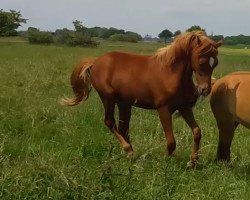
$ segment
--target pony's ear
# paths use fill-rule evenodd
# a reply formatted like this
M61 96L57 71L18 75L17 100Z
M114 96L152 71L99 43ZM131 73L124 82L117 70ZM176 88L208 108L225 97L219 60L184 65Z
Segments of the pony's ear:
M201 41L199 37L196 35L194 34L190 37L189 42L189 47L190 45L199 46L201 42Z
M218 48L219 47L224 43L224 39L222 39L216 43L216 47Z

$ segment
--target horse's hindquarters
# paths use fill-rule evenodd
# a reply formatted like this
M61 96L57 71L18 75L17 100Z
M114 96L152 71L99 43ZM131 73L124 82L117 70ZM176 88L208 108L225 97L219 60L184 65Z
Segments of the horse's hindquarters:
M210 101L211 108L218 125L219 133L219 140L217 154L217 159L229 161L230 159L230 149L235 129L239 123L248 128L250 128L250 100L249 102L250 94L249 90L250 84L250 73L235 73L226 76L216 81L212 89Z
M217 80L212 89L210 101L211 107L213 111L218 109L221 111L216 114L215 112L215 118L218 118L220 114L221 116L229 115L233 115L235 121L241 123L249 128L250 126L250 100L249 102L250 94L249 90L250 86L250 73L234 73ZM224 114L221 114L223 110Z

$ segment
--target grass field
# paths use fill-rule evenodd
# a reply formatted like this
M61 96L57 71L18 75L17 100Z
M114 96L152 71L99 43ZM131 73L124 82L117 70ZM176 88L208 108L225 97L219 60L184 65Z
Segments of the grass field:
M194 110L196 118L202 130L202 139L199 165L193 170L185 168L190 155L192 139L191 132L181 118L174 119L174 128L177 144L177 149L174 156L170 158L165 155L165 138L156 112L139 109L133 109L130 132L135 154L132 159L127 159L113 135L108 131L103 122L103 109L97 94L93 91L87 102L76 107L70 108L61 107L57 101L64 95L71 96L72 92L69 83L69 77L75 64L83 57L98 56L108 51L117 50L131 51L143 54L150 54L162 45L161 44L143 43L136 44L118 43L103 43L97 48L77 48L50 46L41 46L31 45L12 38L11 40L0 39L0 199L203 199L210 199L223 200L228 199L245 200L250 199L250 131L240 126L236 132L232 147L232 166L214 163L218 136L216 126L207 99L199 100ZM250 70L250 50L242 48L233 48L221 47L219 58L220 63L214 74L218 78L233 71L244 70Z

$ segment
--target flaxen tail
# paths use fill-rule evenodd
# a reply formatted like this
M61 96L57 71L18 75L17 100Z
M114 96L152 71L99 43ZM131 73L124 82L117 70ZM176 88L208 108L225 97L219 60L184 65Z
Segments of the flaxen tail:
M90 70L93 64L94 60L95 59L90 59L88 60L83 60L77 65L72 73L71 78L71 85L74 93L74 97L72 98L64 98L60 100L60 104L66 106L73 106L78 104L82 101L86 101L88 97L91 90Z

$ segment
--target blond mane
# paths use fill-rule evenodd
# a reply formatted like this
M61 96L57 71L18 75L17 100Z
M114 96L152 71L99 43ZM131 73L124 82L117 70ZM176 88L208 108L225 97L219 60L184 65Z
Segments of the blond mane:
M193 51L193 53L198 53L199 55L203 55L208 54L208 53L217 51L216 44L214 41L207 37L205 33L201 31L198 31L194 32L187 32L183 33L176 37L174 41L168 46L159 49L153 54L153 58L154 58L163 66L168 66L172 64L181 57L190 55L190 51Z

